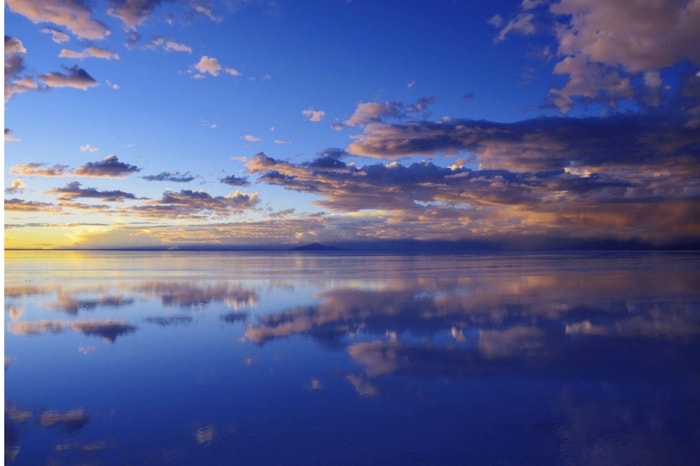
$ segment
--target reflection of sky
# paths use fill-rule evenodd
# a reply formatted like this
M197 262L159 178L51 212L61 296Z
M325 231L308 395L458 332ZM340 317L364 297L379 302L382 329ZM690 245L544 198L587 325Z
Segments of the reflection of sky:
M129 460L141 464L291 461L316 463L338 454L350 464L379 460L402 464L439 457L445 465L466 454L485 463L511 464L514 457L540 464L590 464L626 461L641 450L662 465L666 449L676 454L665 464L678 464L700 452L700 412L691 406L699 406L700 304L700 262L696 254L670 253L491 256L363 256L154 253L48 253L47 258L8 251L5 288L6 410L16 464ZM480 446L464 445L463 437L480 436ZM378 456L371 459L359 452L371 448Z

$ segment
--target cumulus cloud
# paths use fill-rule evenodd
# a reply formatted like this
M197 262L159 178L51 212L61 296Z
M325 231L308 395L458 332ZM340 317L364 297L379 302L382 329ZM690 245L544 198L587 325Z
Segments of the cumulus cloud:
M137 199L135 195L130 193L124 192L120 190L100 191L95 188L82 188L80 182L72 182L61 188L53 188L45 192L49 194L59 195L59 200L68 201L72 201L79 198L90 198L99 199L104 202L121 202L128 199Z
M6 6L13 12L25 17L34 23L42 23L46 22L64 27L80 38L90 40L104 39L110 32L105 24L92 18L92 14L87 3L80 0L66 0L58 2L51 0L6 0Z
M80 151L85 152L97 152L99 149L96 147L94 147L89 144L85 144L80 146Z
M206 56L202 56L199 62L193 66L198 70L201 74L208 73L213 76L218 76L222 68L222 67L216 58Z
M316 110L309 108L310 109L303 110L302 113L309 121L316 122L320 122L325 117L326 113L325 111L321 110Z
M234 175L230 175L220 179L221 183L233 186L249 186L250 184L247 178L243 177L238 177Z
M26 186L22 180L20 179L16 179L11 182L10 186L5 189L5 193L10 194L19 194L23 192L26 188Z
M544 118L511 123L465 120L418 121L399 124L371 123L347 150L352 154L388 159L412 155L432 156L468 152L471 156L448 167L440 167L428 162L406 165L396 162L360 166L323 155L308 163L294 164L259 153L248 162L249 173L259 175L258 181L320 196L317 205L345 212L382 209L387 212L392 224L403 224L403 235L410 237L439 236L439 232L428 227L431 221L439 225L443 235L483 235L489 232L539 232L604 235L607 229L625 237L662 239L670 224L675 224L674 235L692 237L700 228L700 223L692 216L693 206L700 191L695 181L700 174L700 162L694 154L700 135L697 130L679 127L661 116L618 115L606 118Z
M5 102L9 101L13 95L37 89L38 85L33 78L23 73L25 72L24 56L27 52L23 44L19 39L9 36L5 36L4 42L5 46L4 84Z
M196 178L188 173L181 174L176 171L174 172L162 172L156 175L152 175L144 176L142 178L149 181L157 181L182 182L188 182L192 181Z
M164 217L177 217L206 218L211 216L224 217L252 209L257 205L259 201L257 193L248 194L237 191L226 196L212 196L204 191L182 190L178 192L166 190L161 199L149 201L144 205L133 207L134 212L142 216L159 218Z
M400 102L374 102L360 103L351 117L345 121L345 125L350 126L363 126L370 123L379 122L385 119L400 119L415 113L424 112L428 106L436 100L433 96L420 98L416 103L407 106Z
M153 12L162 2L161 0L140 0L136 1L126 0L109 0L109 5L108 14L121 20L128 29L134 31L136 27L147 20L151 16Z
M136 166L120 162L116 155L110 155L98 162L89 162L82 166L75 168L72 172L75 176L96 177L108 177L119 178L124 177L141 170Z
M51 72L43 74L38 77L38 80L50 87L69 87L84 90L98 85L97 81L83 69L77 66L73 66L71 67L65 68L65 73L57 72Z
M74 51L69 49L62 49L59 54L59 57L64 58L82 59L85 58L96 58L110 60L118 60L120 59L119 55L108 50L97 47L92 46L86 48L79 52Z

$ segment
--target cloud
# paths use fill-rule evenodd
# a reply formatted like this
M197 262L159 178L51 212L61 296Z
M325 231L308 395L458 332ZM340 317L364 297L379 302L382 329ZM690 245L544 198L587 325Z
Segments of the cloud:
M21 141L21 139L14 136L13 130L9 128L5 128L4 131L4 138L5 142L17 142Z
M34 201L27 201L16 198L11 199L6 199L4 202L4 207L5 211L18 212L47 212L56 211L57 207L53 204L49 203Z
M310 109L303 110L302 113L309 121L316 122L320 122L325 117L326 113L325 111L321 110L315 110L310 108Z
M43 411L38 418L38 423L44 427L60 427L70 433L74 433L80 430L90 421L91 417L85 413L83 409L81 408L68 411L64 413L56 411Z
M51 0L7 0L6 5L12 12L22 15L34 23L50 22L56 25L65 27L75 35L83 39L92 40L104 39L110 32L105 24L92 18L91 12L88 8L86 3L80 0L65 0L58 2Z
M410 114L424 112L428 106L435 101L434 97L430 96L421 98L414 104L407 106L400 102L374 102L360 103L351 117L345 121L345 125L350 126L364 126L370 123L380 122L387 118L394 119L402 119Z
M258 142L262 141L262 138L252 135L248 134L242 137L242 138L246 140L248 142Z
M536 31L533 22L535 15L531 13L521 13L516 16L505 25L494 40L497 43L503 41L509 34L514 33L522 35L532 35ZM490 24L500 27L502 19L497 16L490 19Z
M104 177L121 178L141 170L136 166L120 162L116 155L110 155L98 162L89 162L82 166L75 168L71 173L77 176L92 177Z
M108 14L121 20L129 30L135 31L136 27L148 19L156 8L162 3L161 0L139 0L135 1L127 0L109 0L109 8L107 11Z
M21 194L26 188L26 186L21 179L14 179L8 188L5 189L5 193L10 194Z
M39 76L38 80L50 87L69 87L84 90L98 85L97 81L83 69L77 66L72 66L74 67L65 68L66 73L54 72L46 73Z
M688 61L694 64L700 64L700 49L696 45L700 40L700 2L668 0L662 1L646 0L635 3L633 10L625 0L564 0L551 5L550 10L560 22L554 29L558 43L557 54L559 60L555 66L555 73L568 75L568 81L563 87L550 90L555 104L564 112L570 109L575 98L584 98L611 103L623 98L631 98L631 89L634 85L632 78L637 76L648 77L647 73L656 73L677 63ZM639 103L657 105L658 100L643 97ZM642 79L641 86L648 85L648 81Z
M149 317L144 319L144 322L150 323L158 325L162 327L176 327L180 325L188 325L193 321L192 317L188 316L180 315L175 316L171 316L163 317L164 316Z
M94 47L88 47L79 52L67 49L62 49L59 54L59 57L64 58L82 59L85 58L96 58L110 60L118 60L120 59L119 55L108 50L92 46Z
M80 146L80 151L85 152L97 152L99 149L96 147L94 147L89 144L85 144Z
M12 174L30 176L43 176L47 177L66 176L68 166L57 164L50 166L44 163L27 163L25 164L16 164L11 167L9 171Z
M238 177L234 175L231 175L220 179L221 183L222 183L233 186L248 186L251 184L250 183L247 178L243 177Z
M7 326L7 331L14 335L29 335L40 334L45 332L60 333L68 329L87 335L102 337L107 343L113 343L120 336L134 332L138 328L121 320L72 320L68 321L52 320L43 320L41 321L17 321L9 322Z
M221 71L222 67L216 58L211 58L207 56L202 56L199 62L193 66L201 73L208 73L213 76L218 76L220 71Z
M661 241L667 231L674 231L674 235L691 237L700 231L700 223L690 214L700 193L695 181L700 175L700 160L694 155L700 136L698 130L681 127L663 116L623 114L605 118L543 118L511 123L465 120L416 121L399 124L369 123L347 150L351 154L387 159L419 155L430 157L443 154L452 155L468 152L471 156L450 167L440 167L428 162L406 165L396 162L360 166L323 155L308 163L294 164L258 154L248 162L248 171L259 176L258 181L316 195L320 206L342 212L382 209L393 227L375 228L384 235L425 238L482 236L492 232L503 234L546 232L577 236L586 235L603 236L613 231L622 238L634 237ZM431 222L439 223L441 232L430 227Z
M72 182L62 188L55 188L49 189L46 193L61 196L57 199L64 201L72 201L79 198L90 198L99 199L104 202L122 202L129 199L133 200L138 198L133 194L118 190L104 191L100 191L94 188L81 188L81 184L78 182Z
M70 36L63 32L57 29L49 27L41 28L40 32L50 34L52 38L53 42L60 44L66 42L70 40Z
M213 196L203 191L182 190L178 192L166 191L161 199L149 201L144 205L134 207L133 211L140 215L148 217L176 217L205 218L212 215L220 217L224 217L254 208L259 202L257 193L248 194L237 191L226 196Z
M253 307L258 303L258 297L254 290L249 289L224 283L218 283L214 285L200 285L190 282L172 281L174 282L152 282L140 284L139 289L144 291L148 297L158 297L161 301L163 306L167 308L174 307L200 309L214 302L224 303L227 307L237 310L243 307Z
M25 70L24 56L27 52L23 44L20 40L10 36L5 36L4 42L5 46L5 63L4 68L5 78L4 82L5 102L9 101L13 95L38 89L38 85L30 76L23 74Z
M182 182L191 182L196 178L188 173L181 174L176 171L174 172L162 172L156 175L152 175L144 176L142 178L149 181L157 181Z
M192 48L186 44L180 43L170 40L164 43L164 49L167 51L174 51L179 52L192 53Z
M211 8L201 5L196 5L195 7L195 11L201 14L206 16L210 19L215 22L220 22L224 19L220 16L217 16L213 14Z

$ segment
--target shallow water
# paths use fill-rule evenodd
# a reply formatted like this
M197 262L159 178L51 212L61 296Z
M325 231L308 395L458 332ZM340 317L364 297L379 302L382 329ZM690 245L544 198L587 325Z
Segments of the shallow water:
M700 255L688 253L594 253L487 255L384 255L209 252L5 252L5 461L14 464L207 464L438 464L687 465L698 460L700 448Z

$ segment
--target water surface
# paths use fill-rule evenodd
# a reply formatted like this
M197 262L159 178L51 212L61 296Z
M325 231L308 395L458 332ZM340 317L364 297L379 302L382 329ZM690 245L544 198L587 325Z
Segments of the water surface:
M5 456L13 464L184 464L325 464L684 465L696 462L700 452L700 255L688 253L590 253L491 255L391 255L183 252L7 252L5 258Z

